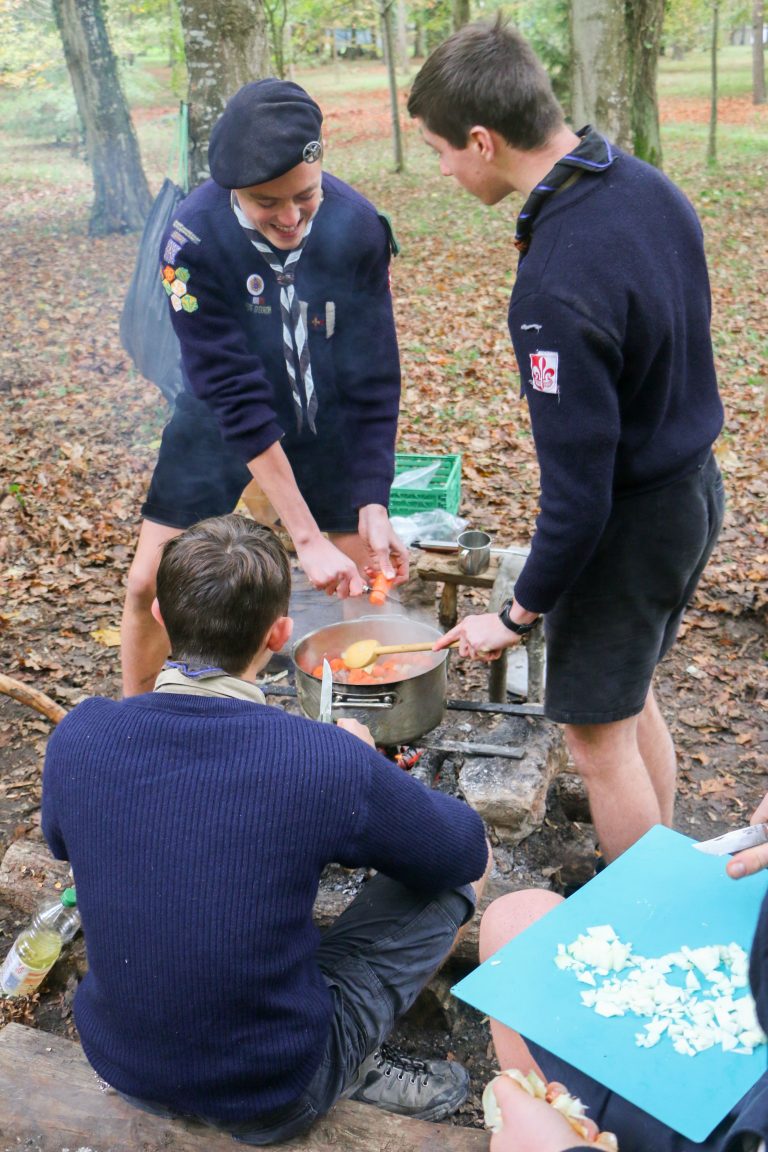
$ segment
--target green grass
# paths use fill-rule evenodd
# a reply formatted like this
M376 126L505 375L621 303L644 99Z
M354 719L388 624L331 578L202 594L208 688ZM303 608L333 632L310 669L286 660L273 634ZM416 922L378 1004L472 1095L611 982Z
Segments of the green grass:
M711 90L711 63L709 51L698 51L687 54L682 60L676 61L664 56L659 60L658 91L660 97L669 96L689 98L709 98ZM728 46L718 49L718 91L721 96L751 96L751 46Z
M399 233L406 232L409 243L424 241L426 253L459 228L482 244L493 242L496 231L506 232L520 206L512 196L491 213L451 181L441 177L434 158L407 119L402 123L407 170L395 175L392 142L386 129L379 139L358 141L354 122L341 116L335 119L327 156L328 168L369 195L394 219ZM65 68L50 73L50 88L0 89L0 120L7 163L0 170L0 185L65 186L74 191L78 211L89 202L90 172L86 162L67 147L54 145L58 130L73 118L76 110ZM682 119L663 123L662 134L666 170L692 194L703 214L717 209L717 187L705 166L707 123L688 123ZM297 69L296 77L326 106L336 97L359 91L380 93L380 109L390 115L387 76L383 63L358 61ZM718 171L743 171L745 184L726 193L737 205L754 179L764 182L768 143L758 114L751 123L718 125ZM171 89L171 72L159 51L156 59L137 57L134 66L122 68L128 95L134 109L173 108L177 101ZM145 170L153 190L166 174L177 175L170 160L177 127L174 112L159 116L135 116ZM696 52L679 61L660 59L659 91L662 101L668 96L707 100L709 93L709 58L706 52ZM751 86L751 48L724 47L719 56L722 94L749 97ZM398 76L400 88L407 87L407 77Z

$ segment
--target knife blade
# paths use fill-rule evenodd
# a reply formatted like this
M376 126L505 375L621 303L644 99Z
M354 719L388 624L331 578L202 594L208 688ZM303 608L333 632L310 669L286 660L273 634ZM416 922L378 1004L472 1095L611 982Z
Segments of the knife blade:
M383 594L387 600L389 600L397 604L401 604L399 597L394 596L387 592L383 593ZM374 590L371 584L364 584L362 592L363 595L368 595Z
M768 823L763 823L731 831L711 839L694 844L693 847L707 855L722 856L735 853L768 842Z
M320 703L318 719L321 723L332 723L332 707L333 677L331 668L328 661L325 657L323 660L323 670L320 695Z

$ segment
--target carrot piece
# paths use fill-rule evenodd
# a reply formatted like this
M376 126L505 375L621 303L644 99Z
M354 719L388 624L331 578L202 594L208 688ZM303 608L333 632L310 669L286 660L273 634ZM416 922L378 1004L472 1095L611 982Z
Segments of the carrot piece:
M370 604L374 606L383 606L386 601L388 592L393 582L385 577L383 573L378 572L373 579L369 600Z
M323 674L323 668L322 664L315 666L311 673L313 677L321 679Z
M334 672L347 670L347 666L341 657L337 657L330 660L329 662L331 669Z

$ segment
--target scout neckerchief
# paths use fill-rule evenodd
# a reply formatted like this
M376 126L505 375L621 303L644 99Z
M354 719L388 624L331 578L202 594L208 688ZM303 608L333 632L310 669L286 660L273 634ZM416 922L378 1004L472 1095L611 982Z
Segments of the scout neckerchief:
M295 269L311 231L315 216L308 221L299 245L289 251L283 262L266 242L262 234L252 227L240 208L233 191L231 199L232 208L239 222L253 244L273 271L280 288L280 298L284 355L296 416L297 431L302 432L304 408L312 434L316 434L315 420L318 404L313 382L308 345L306 319L294 288ZM298 353L298 374L296 367L296 357Z
M530 193L518 217L514 245L524 255L530 244L534 221L546 199L558 190L580 170L598 173L604 171L614 162L615 156L609 142L589 125L577 132L582 142L570 153L562 157Z
M168 660L155 681L154 691L162 693L175 693L200 696L238 699L266 705L266 700L262 691L255 683L231 676L218 667L193 667L184 662Z

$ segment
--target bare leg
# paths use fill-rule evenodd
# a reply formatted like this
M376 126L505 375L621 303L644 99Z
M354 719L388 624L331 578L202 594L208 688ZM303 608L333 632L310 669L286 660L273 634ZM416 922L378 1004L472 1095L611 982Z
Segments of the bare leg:
M155 596L156 576L160 560L162 545L168 540L180 534L182 530L161 525L145 520L142 524L136 551L128 576L126 598L123 612L121 632L121 656L124 696L131 696L152 690L155 679L170 651L170 646L166 632L151 616L151 605Z
M638 730L637 734L639 750L654 788L659 804L662 824L672 827L676 786L677 764L673 741L665 721L659 709L652 689L650 688L643 711L638 719Z
M593 820L601 847L607 860L613 860L655 824L672 825L675 793L676 759L672 739L650 688L643 709L638 716L612 723L599 725L566 725L565 738L577 769L584 780L589 797Z
M583 779L587 790L594 824L601 848L607 861L612 861L662 819L661 807L651 777L640 752L638 737L639 716L605 724L565 725L565 739L577 770Z
M562 901L562 897L542 889L531 889L502 896L490 904L483 916L480 928L479 950L482 963L514 937ZM512 1029L495 1020L491 1020L491 1029L497 1060L501 1069L517 1068L524 1073L534 1070L544 1079L543 1073L533 1059L522 1037Z

